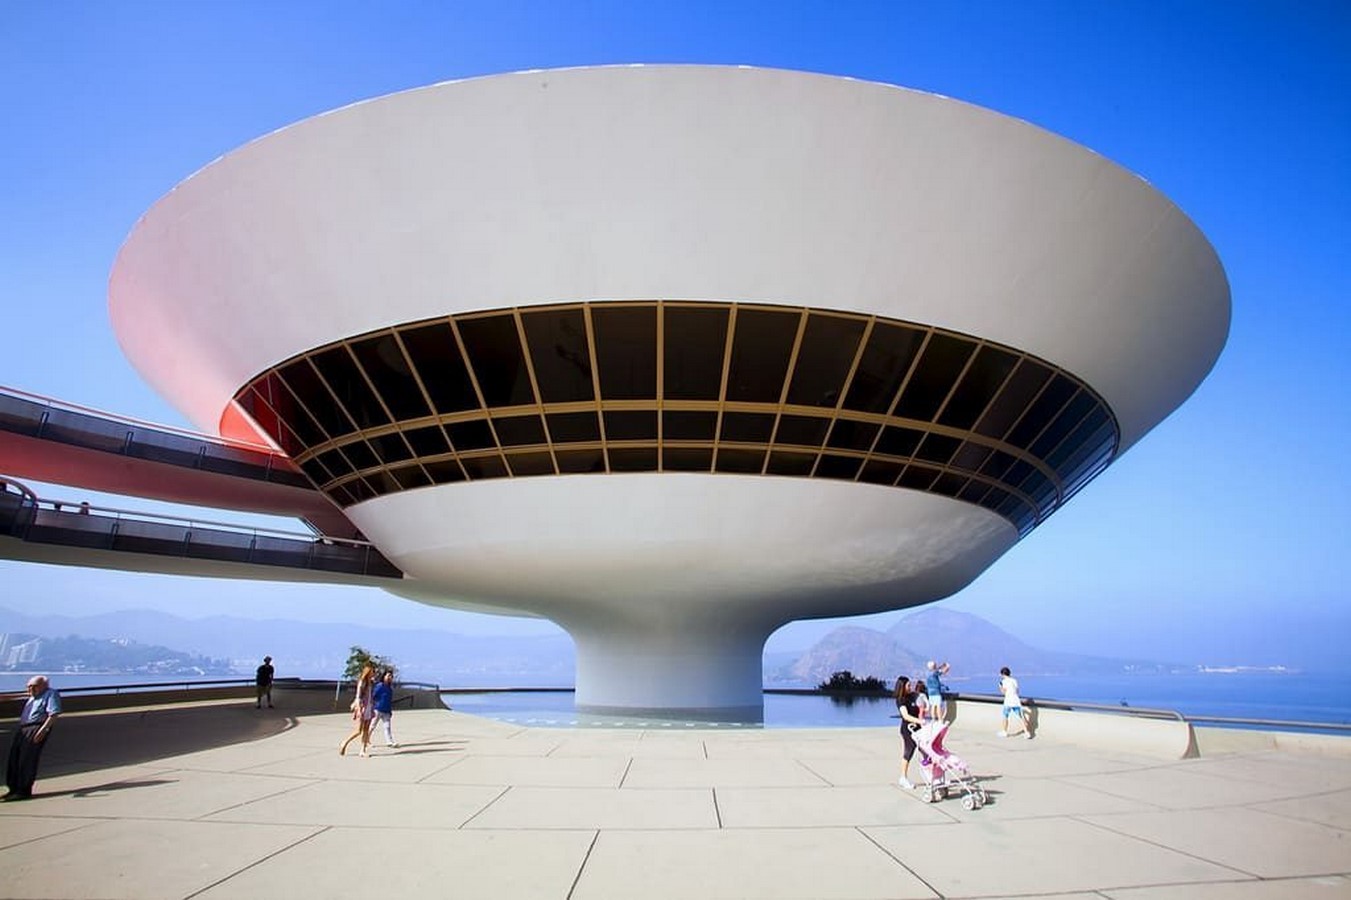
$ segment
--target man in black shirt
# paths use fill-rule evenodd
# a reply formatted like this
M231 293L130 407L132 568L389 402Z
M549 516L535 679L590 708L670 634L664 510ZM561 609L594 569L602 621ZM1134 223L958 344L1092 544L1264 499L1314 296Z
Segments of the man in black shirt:
M271 656L265 656L262 664L256 669L256 685L257 695L256 708L261 708L262 702L266 696L268 708L273 708L271 692L274 675L274 668L271 664Z

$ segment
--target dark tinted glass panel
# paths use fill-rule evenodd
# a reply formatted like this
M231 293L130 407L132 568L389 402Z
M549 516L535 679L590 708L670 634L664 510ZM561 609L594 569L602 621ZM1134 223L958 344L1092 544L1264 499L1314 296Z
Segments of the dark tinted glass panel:
M656 308L594 306L591 311L602 397L606 399L647 399L656 397Z
M1056 492L1053 484L1045 475L1038 471L1029 476L1019 488L1022 492L1032 497L1037 506L1044 506L1049 498Z
M294 411L288 421L272 416L265 430L289 456L297 456L309 447L322 441L323 437L311 419L304 412ZM314 440L310 444L294 431L296 426L302 426L306 428L309 437Z
M756 310L741 310L737 315L726 395L728 400L776 403L780 400L790 356L801 316L797 313Z
M352 473L353 469L342 454L336 449L331 449L320 454L317 458L321 465L336 478L339 478Z
M1007 437L1007 442L1017 447L1026 448L1031 442L1059 413L1077 389L1073 382L1057 373Z
M381 461L387 464L406 460L412 458L413 454L398 433L368 438L368 442L374 450Z
M948 395L974 349L974 344L961 338L935 333L931 337L895 409L895 416L930 422Z
M546 416L549 433L553 442L558 443L591 442L600 441L600 429L598 417L594 412L550 414Z
M351 344L352 351L379 395L396 419L401 420L415 419L429 415L430 410L420 388L413 376L408 362L392 332Z
M959 499L974 503L980 503L982 499L989 490L991 486L987 483L972 478L958 495Z
M957 438L932 433L927 435L915 453L916 458L944 465L948 463L962 442Z
M319 463L317 459L312 459L299 465L301 468L312 481L317 485L322 485L333 479L325 468Z
M540 444L546 443L543 421L538 415L498 418L493 418L493 425L502 446L518 446Z
M775 418L773 414L727 412L723 414L720 435L720 440L725 441L756 443L768 443L773 432Z
M869 337L857 370L852 380L844 406L854 410L883 413L888 410L923 340L923 332L904 326L876 323Z
M420 428L407 430L403 433L417 456L432 456L446 453L450 449L440 428L436 426L429 426Z
M962 444L961 448L955 453L950 461L950 465L968 472L978 471L981 466L989 456L992 451L988 448L972 442L967 442Z
M358 478L343 484L343 486L357 503L371 498L375 496L375 492L365 480Z
M771 453L766 470L767 474L790 476L805 476L810 474L816 462L817 454L808 454L776 451Z
M451 329L447 323L436 323L401 332L400 337L419 376L438 412L449 413L479 408L479 403Z
M762 450L736 449L719 449L715 463L716 471L726 473L759 473L763 467L766 451Z
M977 424L975 429L978 433L997 438L1002 438L1028 405L1050 376L1050 370L1037 363L1023 359L986 413Z
M380 464L374 453L363 440L358 440L343 445L339 448L356 469L364 469L373 467Z
M338 346L314 355L314 362L332 391L359 427L363 429L377 427L390 421L351 356L344 347Z
M521 317L531 354L531 359L542 400L546 402L565 402L593 400L594 396L589 349L582 309L565 309L522 313ZM471 357L475 359L477 372L477 353L471 349ZM513 402L531 402L517 399Z
M459 482L465 479L464 473L456 460L443 460L432 462L424 463L424 468L432 479L434 483L439 484Z
M1014 354L989 346L985 346L980 349L939 417L939 423L956 428L969 429L978 419L1016 364L1018 359Z
M845 379L853 362L865 325L861 320L812 313L809 317L798 354L787 399L789 404L825 407L834 407L838 404Z
M1019 522L1020 526L1032 513L1023 500L1011 494L1007 499L998 506L995 511L1003 515L1020 520Z
M342 486L335 486L335 487L327 489L326 493L336 502L341 506L345 507L354 503L356 499Z
M876 445L874 452L891 456L906 457L910 456L914 453L925 433L917 430L903 427L888 426L884 430Z
M786 444L806 446L820 446L825 436L830 423L830 419L814 417L783 415L780 419L775 439L775 444Z
M1088 440L1104 430L1109 421L1106 412L1099 406L1090 413L1060 446L1047 457L1047 463L1059 472L1066 461Z
M508 474L502 457L494 455L486 457L461 458L461 462L466 472L471 480L477 480L504 477Z
M1039 458L1044 458L1056 448L1084 418L1095 405L1093 398L1085 391L1081 390L1065 407L1048 428L1037 437L1030 450L1033 455Z
M997 450L990 455L980 471L983 475L1000 480L1017 459L1011 455Z
M535 403L515 322L510 313L488 317L458 321L457 327L464 342L469 359L488 406L506 406L531 404Z
M699 448L677 448L665 447L662 452L662 465L664 470L671 471L709 471L712 467L712 450Z
M897 485L904 487L925 490L931 485L939 473L933 469L911 464L903 471Z
M600 449L590 450L557 451L555 455L557 460L560 473L578 473L601 472L606 471L604 455Z
M719 400L727 330L728 312L725 308L669 307L664 308L664 353L663 390L665 398Z
M481 419L463 422L447 424L445 428L452 443L457 451L464 451L490 448L496 446L493 437L486 420Z
M1021 484L1035 469L1031 464L1023 460L1019 460L1010 467L1001 480L1008 486L1015 487Z
M400 491L401 487L394 477L387 471L382 470L370 473L364 477L375 491L377 495L383 495Z
M828 447L865 451L869 450L881 426L876 424L840 419L835 422L828 439Z
M608 411L604 413L606 441L641 440L656 440L657 420L656 411Z
M951 497L956 497L969 480L968 476L951 473L944 473L929 487L932 492Z
M981 500L981 505L989 509L994 510L1007 501L1011 495L1006 491L998 487L992 487Z
M391 474L400 486L405 489L410 489L425 486L431 483L429 478L417 464L393 469Z
M890 485L894 483L903 468L902 463L874 459L867 461L859 475L859 480L866 483Z
M518 477L554 474L554 466L550 454L546 452L533 452L529 453L521 453L507 454L507 462L513 475Z
M616 472L656 471L657 467L657 460L658 456L656 447L646 448L612 448L608 450L610 470Z
M861 458L841 456L830 454L823 454L818 462L814 476L834 479L851 480L856 476L863 462Z
M286 409L294 408L294 402L274 374L270 374L242 392L237 399L243 409L251 416L261 429L273 439L288 455L295 456L302 452L305 447L282 421L272 406L266 401L264 394L274 395L277 405ZM285 402L280 398L279 394L285 394ZM317 437L317 430L311 426Z
M313 447L328 440L312 417L297 404L293 402L290 411L283 421L306 447Z
M717 424L717 414L713 412L685 411L664 411L662 420L663 440L714 440Z
M281 369L282 378L316 420L329 437L338 437L352 432L355 428L341 411L306 359L300 359Z

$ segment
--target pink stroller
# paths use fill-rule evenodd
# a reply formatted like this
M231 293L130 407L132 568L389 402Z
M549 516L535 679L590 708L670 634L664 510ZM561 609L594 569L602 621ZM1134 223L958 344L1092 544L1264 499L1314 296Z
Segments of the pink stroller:
M988 798L963 759L945 748L944 739L949 727L948 723L931 721L922 726L916 726L911 729L916 744L921 754L920 767L926 781L923 797L926 802L935 802L943 799L954 791L962 791L962 806L969 811L981 808Z

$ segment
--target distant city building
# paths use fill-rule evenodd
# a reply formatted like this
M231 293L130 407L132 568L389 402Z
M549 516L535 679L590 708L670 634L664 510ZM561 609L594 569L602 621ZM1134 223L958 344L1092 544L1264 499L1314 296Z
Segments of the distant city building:
M346 107L261 137L205 167L154 204L132 231L112 270L109 307L118 339L143 376L203 430L273 443L406 575L394 592L443 606L549 617L577 641L577 703L582 709L693 711L732 718L759 716L763 639L791 619L870 613L927 603L960 590L1187 398L1212 367L1227 337L1230 303L1224 271L1205 237L1167 197L1105 158L1027 123L943 97L850 79L740 67L636 66L537 71L440 84Z
M30 638L26 641L16 642L10 634L0 635L0 660L5 665L12 668L37 661L42 648L42 638Z

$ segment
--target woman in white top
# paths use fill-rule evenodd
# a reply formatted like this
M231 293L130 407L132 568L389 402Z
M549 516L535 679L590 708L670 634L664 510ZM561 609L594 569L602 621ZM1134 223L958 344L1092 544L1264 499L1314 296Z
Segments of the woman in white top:
M1021 723L1025 737L1031 739L1031 734L1027 726L1027 718L1022 706L1022 702L1018 692L1018 681L1012 676L1009 667L1003 667L1000 671L999 689L1003 697L1003 712L1004 728L997 733L999 737L1008 737L1010 733L1009 728L1009 720L1012 715L1016 715Z

